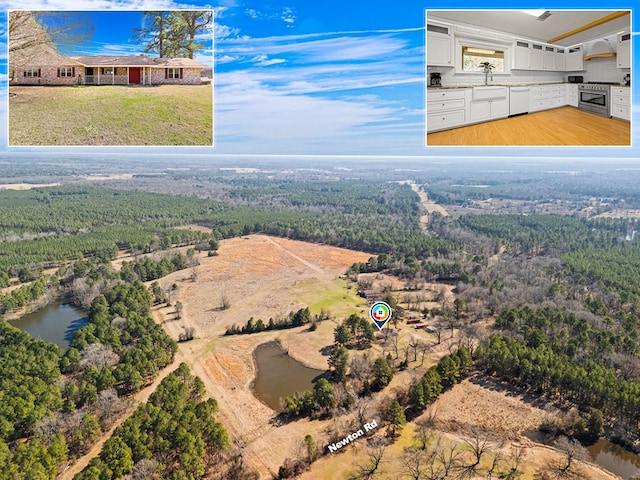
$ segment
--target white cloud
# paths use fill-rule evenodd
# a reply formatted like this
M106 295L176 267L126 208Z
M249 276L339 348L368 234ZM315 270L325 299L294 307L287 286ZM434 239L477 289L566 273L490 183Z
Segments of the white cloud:
M401 106L372 95L352 99L327 98L285 93L267 85L258 78L245 72L216 73L216 150L221 152L260 153L353 153L389 147L393 150L408 151L418 145L424 128L417 118L410 128L392 129L397 140L385 144L379 141L380 135L389 134L387 127L404 119L409 112ZM416 115L421 118L421 111Z

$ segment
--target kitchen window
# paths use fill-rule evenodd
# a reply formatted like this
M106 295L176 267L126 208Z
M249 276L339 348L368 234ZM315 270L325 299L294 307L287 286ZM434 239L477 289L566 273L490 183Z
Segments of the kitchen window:
M500 39L492 39L478 38L471 36L457 36L455 40L454 50L455 74L484 75L485 68L482 64L487 62L492 66L491 70L493 74L511 74L511 68L510 64L512 52L512 44Z
M484 68L483 63L488 62L493 66L492 72L497 73L505 73L505 51L497 49L481 47L470 46L462 45L462 72L484 72Z

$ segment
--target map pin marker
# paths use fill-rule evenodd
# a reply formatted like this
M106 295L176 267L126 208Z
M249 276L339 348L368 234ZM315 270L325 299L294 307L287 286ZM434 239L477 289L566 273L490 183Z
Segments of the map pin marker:
M390 307L387 303L383 302L375 302L370 308L369 315L374 324L381 330L387 323L390 319L392 315L392 311Z

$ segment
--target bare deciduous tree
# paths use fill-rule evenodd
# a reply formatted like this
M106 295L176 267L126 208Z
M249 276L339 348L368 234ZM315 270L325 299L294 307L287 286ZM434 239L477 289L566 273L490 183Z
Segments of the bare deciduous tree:
M99 370L105 367L110 367L118 364L120 358L118 354L114 352L111 346L99 343L94 343L86 346L81 352L81 359L80 364L84 367L94 367Z

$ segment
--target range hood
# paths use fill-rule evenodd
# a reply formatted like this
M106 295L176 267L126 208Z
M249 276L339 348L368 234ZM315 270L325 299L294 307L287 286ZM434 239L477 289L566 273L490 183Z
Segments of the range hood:
M616 53L609 42L605 39L594 42L590 47L588 53L584 56L584 60L587 61L596 58L600 58L615 57Z

